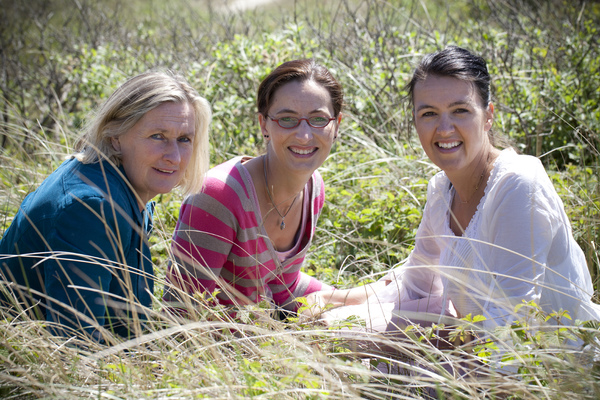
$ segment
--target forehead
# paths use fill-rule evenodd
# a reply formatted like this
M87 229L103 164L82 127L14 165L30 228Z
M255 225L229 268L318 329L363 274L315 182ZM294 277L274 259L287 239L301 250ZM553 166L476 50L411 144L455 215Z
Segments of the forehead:
M433 75L429 75L423 80L417 81L414 87L413 94L414 107L417 108L421 105L448 104L459 102L474 102L479 103L480 99L474 84L471 82L452 77Z
M172 124L191 126L193 127L194 123L195 111L193 106L186 102L166 102L159 105L145 114L139 121L147 124L162 125L174 125Z
M302 81L293 81L285 83L277 89L272 97L271 103L269 107L271 111L276 111L280 109L287 109L300 111L304 111L311 108L315 110L323 109L332 110L333 108L331 96L328 90L321 84L313 80L306 80Z

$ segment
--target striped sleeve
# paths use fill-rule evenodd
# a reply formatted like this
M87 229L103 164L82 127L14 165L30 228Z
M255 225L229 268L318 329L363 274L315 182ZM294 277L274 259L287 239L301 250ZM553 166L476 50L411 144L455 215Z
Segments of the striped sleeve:
M176 262L169 270L168 279L189 293L204 291L211 293L216 289L216 282L222 273L222 268L232 250L232 246L236 239L238 222L234 210L239 209L240 198L237 192L240 190L244 191L243 186L223 168L222 170L217 167L206 177L205 184L202 192L187 197L181 207L180 214L175 230L172 243L172 248Z

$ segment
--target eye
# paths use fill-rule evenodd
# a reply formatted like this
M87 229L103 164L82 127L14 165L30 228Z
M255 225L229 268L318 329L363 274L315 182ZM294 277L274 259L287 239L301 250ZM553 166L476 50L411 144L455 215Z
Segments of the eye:
M293 123L297 122L297 118L293 117L283 117L278 119L284 123Z
M430 117L436 115L435 112L431 111L426 111L421 114L421 117Z
M163 135L160 133L156 133L154 134L153 134L149 137L152 139L158 140L162 140L163 139Z
M459 108L455 110L455 113L468 113L469 111L468 109L464 108Z
M192 142L192 138L188 136L183 136L178 138L178 142L185 143L190 143Z

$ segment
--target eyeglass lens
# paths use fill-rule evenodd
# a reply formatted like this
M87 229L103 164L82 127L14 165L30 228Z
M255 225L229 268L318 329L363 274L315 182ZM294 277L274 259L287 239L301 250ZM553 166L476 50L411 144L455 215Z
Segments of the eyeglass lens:
M326 126L330 123L331 119L327 118L323 116L316 116L314 117L306 118L286 117L275 120L281 127L286 128L293 128L299 125L302 120L306 120L310 126L317 128L322 128Z

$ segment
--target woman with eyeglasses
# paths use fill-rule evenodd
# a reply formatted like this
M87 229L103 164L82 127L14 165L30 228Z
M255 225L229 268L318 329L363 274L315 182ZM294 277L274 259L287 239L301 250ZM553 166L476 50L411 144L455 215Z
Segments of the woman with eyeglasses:
M295 312L300 305L295 299L313 292L333 289L301 271L304 259L313 237L318 217L324 204L324 184L317 170L326 159L337 136L342 116L343 92L341 86L326 68L309 59L284 62L269 74L259 86L257 97L258 120L266 145L266 153L257 157L239 156L215 167L207 173L203 189L187 198L182 205L172 243L174 259L168 270L164 301L171 306L189 310L194 308L194 294L203 293L220 305L237 306L260 303L265 300L280 311Z

